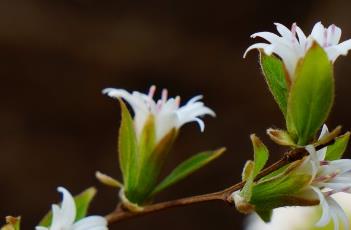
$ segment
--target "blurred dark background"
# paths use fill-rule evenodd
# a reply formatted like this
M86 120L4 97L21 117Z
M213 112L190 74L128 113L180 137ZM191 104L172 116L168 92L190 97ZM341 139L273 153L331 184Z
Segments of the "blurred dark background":
M195 152L225 146L229 149L226 154L208 167L160 195L158 201L172 199L219 190L240 180L240 173L245 160L252 157L249 133L257 132L272 150L272 160L277 159L282 149L277 149L264 134L267 127L284 127L282 117L265 85L258 66L256 53L252 52L246 60L242 59L243 52L253 41L248 36L254 32L266 30L274 32L273 22L280 22L286 25L297 22L308 34L315 22L321 20L326 24L335 23L343 29L343 40L351 37L350 11L351 2L339 0L331 1L277 1L269 0L223 1L195 0L191 1L63 0L0 0L0 152L1 160L0 175L0 215L23 215L23 229L32 229L53 203L61 199L55 188L61 184L75 194L90 186L96 186L100 191L91 208L91 214L105 214L113 209L117 200L117 192L99 185L94 178L95 169L120 178L116 153L116 136L119 123L119 105L100 93L104 87L118 87L133 90L146 91L151 84L168 88L172 96L181 95L183 100L200 93L205 94L205 102L217 112L218 119L206 118L206 132L202 134L194 124L188 125L182 129L180 137L164 171L169 171L178 163ZM174 209L113 225L111 229L225 229L241 229L244 217L236 212L233 207L215 202ZM336 62L336 102L328 124L331 128L342 123L347 130L351 127L351 111L349 107L351 64L351 55Z

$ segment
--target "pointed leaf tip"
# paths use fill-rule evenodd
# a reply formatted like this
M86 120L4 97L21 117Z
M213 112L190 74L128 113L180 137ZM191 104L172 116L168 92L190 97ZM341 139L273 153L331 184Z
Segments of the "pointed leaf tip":
M202 152L191 157L180 164L155 188L152 194L154 195L185 178L199 169L203 167L223 154L226 150L226 148L220 148L220 149L213 151L208 151Z

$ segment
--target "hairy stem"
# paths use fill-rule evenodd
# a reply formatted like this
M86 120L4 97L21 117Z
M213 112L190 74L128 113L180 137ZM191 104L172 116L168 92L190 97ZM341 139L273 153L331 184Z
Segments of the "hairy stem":
M109 224L117 222L134 217L145 215L153 213L171 208L190 205L198 203L213 201L221 201L231 205L233 205L233 201L231 197L232 193L241 189L242 189L245 183L240 181L239 183L232 185L232 186L221 191L216 192L202 195L194 196L168 201L158 203L144 206L142 211L138 212L132 212L125 209L120 205L116 208L116 210L105 216ZM307 155L307 151L303 148L298 148L289 151L285 153L283 157L279 160L266 168L259 173L255 179L256 181L286 165L293 162L301 159ZM329 143L317 146L316 149L320 149L334 142L332 139Z

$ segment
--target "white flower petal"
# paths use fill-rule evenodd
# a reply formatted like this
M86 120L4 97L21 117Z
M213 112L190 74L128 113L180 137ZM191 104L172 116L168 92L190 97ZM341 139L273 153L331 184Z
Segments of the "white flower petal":
M103 229L107 229L107 223L106 219L100 216L91 216L84 218L75 223L73 227L73 230L91 230L100 228Z
M319 22L315 24L313 28L310 36L315 40L322 46L323 46L325 33L325 29L321 22Z
M244 53L243 58L246 58L247 54L252 50L257 49L263 49L265 54L269 56L273 53L274 47L274 46L269 44L263 43L256 43L254 44L247 48L247 49Z
M68 226L73 224L76 216L76 207L75 202L72 196L65 188L61 187L60 186L57 190L63 194L63 199L61 207L62 219L62 224Z
M50 230L48 228L39 226L36 226L35 229L38 230Z
M319 198L321 207L322 207L322 215L320 219L316 224L316 226L320 227L324 226L330 222L331 217L331 213L329 209L329 206L322 192L317 188L312 186L311 188L315 191Z
M134 112L134 126L138 141L146 123L150 116L154 116L155 120L156 136L156 142L160 141L172 128L178 129L186 123L195 121L198 122L203 131L204 126L203 122L198 120L198 117L206 115L215 116L215 112L203 104L200 100L202 99L202 95L195 96L188 101L185 105L180 107L180 97L168 98L168 92L165 88L162 92L161 99L155 101L153 98L156 88L155 86L151 86L148 94L144 94L139 92L134 91L132 94L122 89L118 89L108 88L103 90L103 93L115 98L122 98L130 104Z

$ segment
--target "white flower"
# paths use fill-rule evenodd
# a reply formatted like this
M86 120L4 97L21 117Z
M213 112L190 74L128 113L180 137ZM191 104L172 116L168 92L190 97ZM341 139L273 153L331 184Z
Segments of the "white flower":
M268 41L271 44L263 43L256 43L250 46L245 53L244 58L248 52L254 49L262 49L268 55L274 53L281 58L288 72L290 79L293 80L296 66L299 60L304 57L306 53L315 40L321 47L323 47L328 56L330 61L334 62L339 55L346 55L351 48L351 39L350 39L339 44L341 36L341 29L335 25L331 25L326 29L321 22L317 22L314 26L310 35L306 36L302 30L294 23L292 26L291 30L279 23L275 23L280 36L270 32L258 32L250 36L253 38L260 37Z
M347 193L351 193L351 176L349 172L351 169L351 159L343 159L330 161L326 161L325 159L327 147L317 151L315 149L311 144L305 147L309 154L304 161L298 170L310 174L312 177L309 185L304 188L301 192L302 196L307 197L307 198L313 196L319 199L322 210L322 215L320 219L315 225L320 227L327 225L332 218L334 225L334 229L338 230L341 220L344 229L349 229L349 224L347 216L339 204L334 200L333 195L342 192ZM322 132L321 137L328 133L327 127L324 125Z
M318 219L320 214L320 208L315 206L312 207L283 207L275 209L273 211L272 217L270 222L266 223L262 220L255 214L250 215L245 221L245 230L292 230L313 229L317 229L313 227ZM351 195L343 193L339 193L332 196L342 207L348 215L348 219L350 220L351 214Z
M178 96L174 98L168 98L168 92L165 88L162 92L161 99L155 101L153 98L156 90L156 86L151 86L148 94L144 94L136 91L130 93L123 89L118 89L108 88L103 90L103 93L114 98L122 98L130 104L134 112L134 124L137 137L139 137L146 122L149 116L153 115L155 119L156 135L156 141L159 141L173 128L179 129L183 125L190 122L197 122L199 125L202 132L205 126L203 121L198 117L205 115L215 116L215 112L203 104L205 103L198 101L202 99L201 95L193 97L184 106L180 106L180 97Z
M55 204L52 205L52 214L53 214L51 226L49 228L45 227L37 226L35 230L107 230L107 222L105 218L100 216L92 216L86 217L82 219L75 223L74 223L76 216L76 207L75 202L71 194L63 187L59 187L57 190L63 194L63 199L61 207Z

